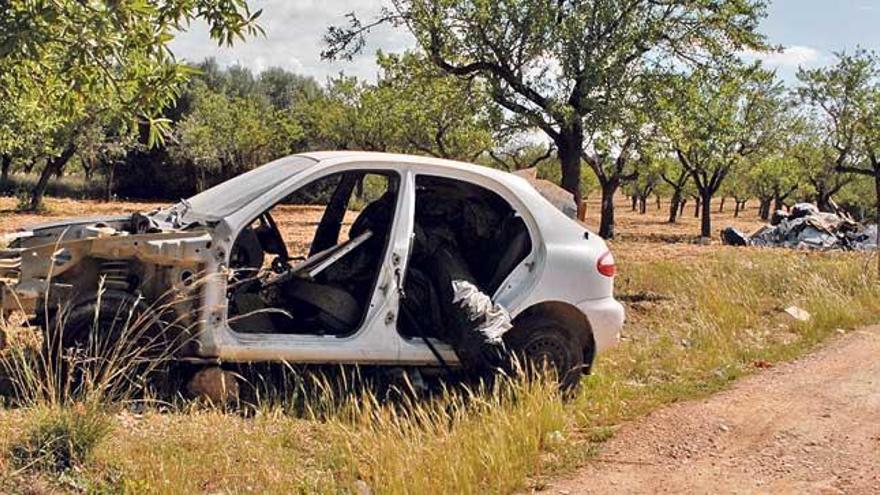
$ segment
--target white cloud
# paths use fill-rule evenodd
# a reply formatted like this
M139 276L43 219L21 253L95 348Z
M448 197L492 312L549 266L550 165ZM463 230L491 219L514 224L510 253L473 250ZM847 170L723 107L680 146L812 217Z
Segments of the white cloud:
M305 75L312 76L320 81L341 71L364 78L376 79L375 50L398 51L413 46L414 42L407 33L387 27L380 27L367 37L368 43L364 50L350 62L344 61L329 62L320 59L320 53L323 49L322 38L328 26L345 24L345 14L354 11L365 20L369 20L378 13L383 4L383 0L302 0L294 2L283 0L259 0L248 2L252 10L263 9L259 24L265 29L265 35L237 42L233 47L220 47L209 38L207 26L199 22L193 23L187 31L178 35L171 45L172 50L178 58L196 62L208 57L215 57L221 65L239 64L257 72L273 66L281 67Z
M743 58L750 60L758 60L762 61L764 65L771 68L794 69L803 66L807 66L815 64L821 61L821 52L811 47L794 45L785 48L779 52L759 52L750 50L742 53Z

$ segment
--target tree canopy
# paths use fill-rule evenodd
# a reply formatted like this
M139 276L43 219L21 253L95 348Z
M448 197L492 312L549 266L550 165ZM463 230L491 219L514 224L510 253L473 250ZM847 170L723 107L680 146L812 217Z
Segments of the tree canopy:
M779 117L785 113L787 103L783 97L784 88L772 73L755 66L728 68L724 73L701 69L687 75L668 78L666 93L661 98L663 133L684 169L689 173L699 193L703 206L701 234L705 239L711 237L711 200L721 187L727 176L745 160L774 147L782 133Z
M556 145L562 169L562 185L577 196L585 128L594 127L592 120L612 117L621 109L613 103L623 101L607 89L620 88L637 81L643 70L660 68L673 69L682 64L698 65L731 60L735 50L743 48L764 49L766 41L756 30L767 9L763 0L742 0L653 2L641 0L614 0L545 2L541 0L513 1L458 0L440 3L428 0L396 0L377 20L366 24L352 14L350 26L329 28L325 38L328 44L325 57L350 56L364 46L364 36L377 24L388 21L408 30L432 62L446 73L465 78L478 77L488 85L491 98L512 117L542 130Z
M122 2L37 1L10 0L0 10L0 115L29 120L22 133L10 125L0 126L0 154L16 154L22 138L47 143L43 150L50 159L32 196L32 208L39 205L49 176L60 171L73 154L78 131L98 121L115 123L117 133L134 132L143 121L149 125L150 143L161 139L168 130L167 121L157 116L173 102L191 71L185 66L176 62L168 47L175 34L195 18L208 22L211 38L229 45L234 39L261 32L255 21L261 12L250 13L245 1L189 0Z
M418 153L437 157L472 161L495 145L491 122L494 116L486 104L486 93L478 82L458 79L439 71L418 54L387 55L379 53L377 59L381 71L377 82L372 84L352 77L340 76L330 81L324 97L314 100L306 115L316 135L334 148Z

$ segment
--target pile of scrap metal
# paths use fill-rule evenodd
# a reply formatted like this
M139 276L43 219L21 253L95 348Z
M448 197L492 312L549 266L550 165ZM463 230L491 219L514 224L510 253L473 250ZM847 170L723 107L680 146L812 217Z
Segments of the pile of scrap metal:
M853 220L844 214L821 212L812 204L803 203L794 205L789 212L781 211L775 212L771 219L771 224L763 227L751 235L747 235L731 227L724 229L721 234L722 242L727 245L740 246L783 247L795 249L826 250L877 250L877 225L866 226Z

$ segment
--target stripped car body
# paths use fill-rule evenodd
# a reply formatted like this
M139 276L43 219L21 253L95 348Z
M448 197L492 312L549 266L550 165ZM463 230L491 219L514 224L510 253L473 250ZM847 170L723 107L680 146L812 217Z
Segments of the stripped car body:
M145 214L40 225L15 234L0 253L3 311L21 310L33 314L80 300L101 285L151 301L169 293L189 294L178 298L176 313L194 329L192 343L178 352L181 359L227 362L280 361L303 363L335 363L420 366L455 365L460 361L452 346L433 335L418 337L401 333L398 322L414 255L414 239L420 228L420 194L443 196L442 187L479 191L487 197L481 201L507 205L525 240L515 255L500 237L487 238L483 246L497 245L498 255L490 255L491 300L510 314L515 328L522 319L540 317L554 321L574 338L588 368L595 353L616 344L624 319L623 307L613 298L613 274L600 269L600 263L613 263L604 241L551 205L527 181L512 174L480 166L432 158L355 151L306 153L282 158L172 206ZM257 224L272 209L301 188L331 175L343 183L348 175L380 174L394 184L392 193L382 199L387 203L384 242L376 241L376 273L356 303L362 313L349 331L330 332L284 329L237 331L230 311L231 287L240 241ZM377 234L369 230L340 244L337 237L329 247L296 264L286 258L272 278L302 279L307 268L336 264ZM278 252L261 239L265 253Z

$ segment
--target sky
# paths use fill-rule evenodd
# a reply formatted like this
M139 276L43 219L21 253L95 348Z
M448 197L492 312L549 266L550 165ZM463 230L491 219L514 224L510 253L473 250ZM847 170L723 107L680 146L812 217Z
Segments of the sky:
M278 66L322 81L341 72L373 80L376 76L375 53L378 49L386 51L400 51L413 45L412 37L400 30L381 28L373 32L365 50L352 61L327 62L320 59L322 36L329 25L345 23L344 14L355 11L364 19L370 19L383 5L383 0L260 0L248 2L253 10L263 8L260 24L265 30L265 37L251 38L230 48L220 48L209 38L206 27L195 22L187 32L179 34L170 46L178 58L190 61L199 61L207 57L214 57L223 65L241 64L257 72L270 67ZM798 66L817 67L833 62L835 51L852 50L857 46L880 51L880 0L774 0L769 10L769 15L762 25L762 32L769 37L770 42L785 48L781 53L759 54L745 54L745 58L760 58L785 80L793 83Z

